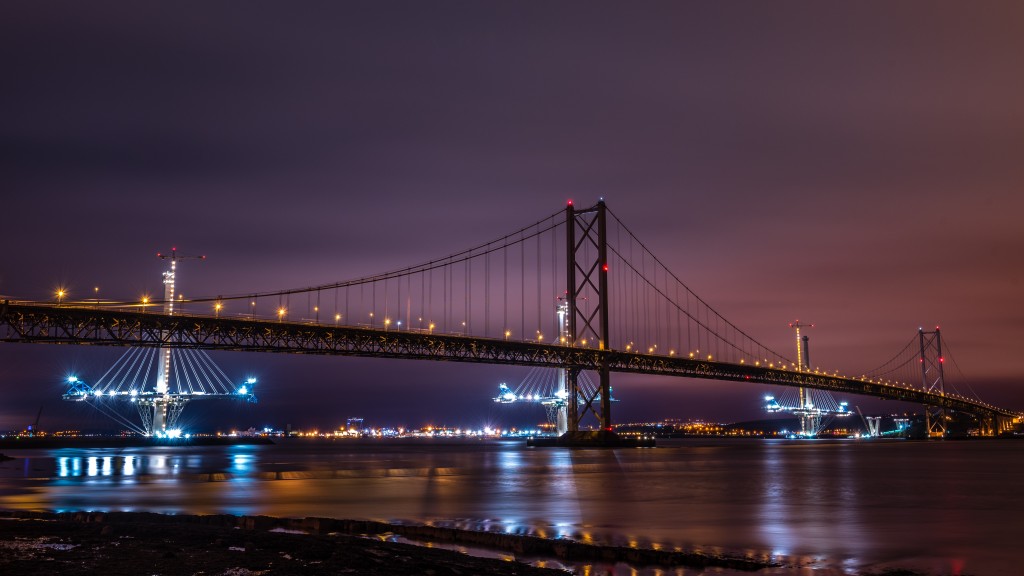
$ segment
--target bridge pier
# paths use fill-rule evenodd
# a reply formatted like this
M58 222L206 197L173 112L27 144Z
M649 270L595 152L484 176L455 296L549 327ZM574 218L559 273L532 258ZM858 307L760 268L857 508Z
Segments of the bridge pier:
M1015 423L1015 419L994 414L984 420L987 423L985 435L988 436L996 436L1009 433L1014 431Z

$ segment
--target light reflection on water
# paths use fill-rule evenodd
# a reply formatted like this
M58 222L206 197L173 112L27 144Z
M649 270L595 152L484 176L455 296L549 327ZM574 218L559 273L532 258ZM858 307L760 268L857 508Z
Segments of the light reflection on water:
M1015 489L1024 479L1024 443L1011 441L920 443L900 442L748 441L662 441L656 450L588 450L526 449L521 442L309 442L290 439L275 446L175 447L10 451L22 460L0 464L0 508L49 510L141 510L170 513L216 513L338 517L427 524L609 544L748 556L782 561L790 566L762 574L845 574L903 566L943 574L1016 575L1014 522L1024 511ZM616 575L631 572L611 567Z

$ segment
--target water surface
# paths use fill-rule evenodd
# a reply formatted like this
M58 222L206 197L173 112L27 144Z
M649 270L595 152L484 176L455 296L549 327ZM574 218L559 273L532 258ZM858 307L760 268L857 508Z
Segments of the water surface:
M918 442L742 440L662 440L655 449L578 450L526 448L523 441L309 441L290 439L271 446L167 447L7 451L20 459L0 464L0 508L39 510L110 510L202 514L225 513L300 517L318 516L443 525L629 546L678 548L775 560L787 565L761 574L853 574L899 567L935 574L1019 575L1017 554L1024 503L1016 491L1024 482L1024 442L1009 440ZM648 568L647 573L702 574L692 569L663 572Z

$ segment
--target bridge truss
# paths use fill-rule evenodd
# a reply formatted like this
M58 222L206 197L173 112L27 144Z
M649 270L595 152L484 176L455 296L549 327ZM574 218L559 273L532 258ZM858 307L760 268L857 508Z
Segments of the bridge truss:
M214 350L394 358L541 367L599 371L606 366L608 371L755 383L810 388L911 402L975 415L986 430L995 432L1007 429L1017 414L973 399L863 379L743 363L720 362L677 356L668 356L466 336L365 328L340 327L311 324L150 313L6 302L0 305L0 342L188 348Z

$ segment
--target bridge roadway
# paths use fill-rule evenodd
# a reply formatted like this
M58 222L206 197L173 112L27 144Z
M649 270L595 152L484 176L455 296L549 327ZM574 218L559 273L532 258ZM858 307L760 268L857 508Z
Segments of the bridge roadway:
M687 357L641 354L449 334L263 320L127 311L96 307L3 301L0 305L0 342L128 346L162 346L216 350L397 358L559 368L569 366L596 371L604 360L611 371L744 382L820 389L904 401L969 413L996 430L1005 430L1020 414L959 395L939 394L875 381L751 365L693 359Z

